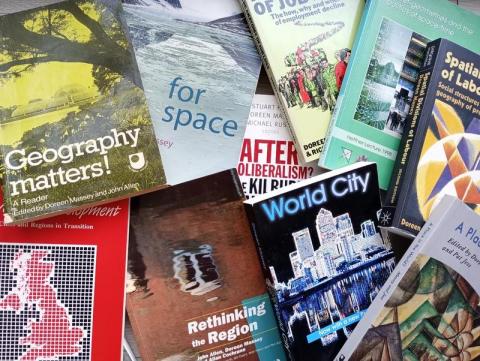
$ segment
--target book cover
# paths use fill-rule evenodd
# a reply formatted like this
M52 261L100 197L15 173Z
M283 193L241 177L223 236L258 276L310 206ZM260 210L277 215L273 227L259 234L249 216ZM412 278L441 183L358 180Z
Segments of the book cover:
M41 218L91 204L124 197L158 187L166 182L152 124L135 61L121 22L121 4L117 1L87 0L69 0L42 7L0 16L0 37L3 45L0 66L2 82L0 93L0 158L2 163L5 222L16 222Z
M365 3L363 0L335 0L331 1L315 0L302 0L298 1L272 0L263 1L249 0L240 0L260 52L272 86L285 113L300 156L304 162L308 162L318 159L323 147L325 135L350 58L350 51Z
M141 356L144 361L171 360L219 360L286 361L271 305L267 294L258 259L243 205L243 196L235 169L219 173L136 198L132 202L129 259L130 288L127 297L127 309Z
M11 361L33 361L50 360L91 361L121 360L124 316L125 284L129 211L129 200L123 200L118 202L84 209L46 220L9 226L0 221L0 359Z
M374 161L378 164L380 188L386 190L389 184L401 137L405 124L405 119L411 104L415 85L425 52L426 45L429 41L441 37L449 39L474 51L480 51L480 22L478 16L447 1L427 0L373 0L368 2L355 43L349 67L346 74L343 87L337 100L337 105L332 120L324 151L320 160L320 166L330 169L335 169L360 160Z
M253 100L237 168L244 193L247 199L282 187L319 174L320 170L315 162L304 163L299 157L282 111L274 95L255 94Z
M369 360L373 361L404 360L476 360L480 359L478 325L480 284L477 277L480 265L480 255L478 251L480 221L479 216L457 198L447 196L440 203L384 286L364 317L334 361L348 360L352 361Z
M380 208L380 204L376 165L371 163L359 163L341 170L327 173L254 198L245 202L253 233L256 238L258 250L286 348L290 353L291 359L299 361L321 360L331 360L340 349L394 268L394 256L389 244L382 240L377 227L377 214Z
M458 197L477 211L480 203L479 180L478 176L480 149L480 56L443 38L428 44L427 52L428 57L422 70L423 79L419 86L418 103L415 107L412 122L417 123L415 131L404 135L407 139L408 144L397 161L401 162L404 154L409 152L403 178L398 185L398 201L394 208L383 210L383 219L392 219L390 226L411 234L416 235L430 215L432 210L446 194Z
M236 0L122 0L130 33L151 113L168 183L173 185L232 168L236 167L252 99L258 79L261 62L241 10Z
M133 332L132 327L128 318L128 315L126 315L125 320L123 348L123 361L141 361L140 352L139 354L138 348Z
M428 94L426 90L431 78L431 67L425 67L426 63L431 63L432 57L431 52L432 48L428 48L425 56L424 65L420 70L417 83L414 91L412 101L406 118L402 136L388 189L385 196L381 213L379 218L382 232L390 229L393 223L393 215L399 199L401 186L404 181L408 182L408 175L407 170L410 165L409 161L412 151L413 141L419 125L419 116L426 97L432 97L433 93ZM395 228L398 234L400 229ZM409 233L404 234L409 238Z

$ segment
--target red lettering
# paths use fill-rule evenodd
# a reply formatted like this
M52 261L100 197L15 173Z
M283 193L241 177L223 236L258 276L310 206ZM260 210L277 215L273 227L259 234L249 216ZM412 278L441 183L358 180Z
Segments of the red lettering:
M294 165L299 165L298 154L296 150L294 142L288 142L287 155L287 164Z
M242 149L241 148L240 162L251 162L252 160L252 155L251 140L246 138L245 138L243 142Z
M266 164L272 163L272 149L276 141L272 140L255 140L254 151L254 162L259 162L259 158L260 154L265 154L266 152L266 158L264 162L261 163L268 163ZM264 149L264 146L266 146L266 149Z
M282 154L283 156L286 152L285 146L287 143L287 141L277 141L276 146L276 163L279 164L285 164L286 162L287 161L283 158L282 160Z

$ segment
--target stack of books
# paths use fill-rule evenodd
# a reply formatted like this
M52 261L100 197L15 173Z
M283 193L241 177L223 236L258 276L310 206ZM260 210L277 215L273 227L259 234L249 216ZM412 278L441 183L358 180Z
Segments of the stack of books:
M22 0L0 4L0 361L182 361L479 360L478 325L480 284L475 276L480 269L480 46L480 8L471 1L415 0Z

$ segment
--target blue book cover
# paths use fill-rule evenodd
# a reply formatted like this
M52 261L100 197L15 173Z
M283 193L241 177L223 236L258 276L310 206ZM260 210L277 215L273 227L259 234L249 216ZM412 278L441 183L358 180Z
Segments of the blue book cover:
M129 29L154 125L168 183L176 184L227 169L236 166L253 96L258 78L261 63L241 10L236 0L122 0Z
M377 216L380 204L376 164L362 162L340 170L327 173L312 178L254 198L245 202L251 228L256 239L264 273L272 300L275 306L277 319L284 343L291 359L297 361L322 361L332 360L351 333L394 268L394 256L389 243L382 240L377 227Z

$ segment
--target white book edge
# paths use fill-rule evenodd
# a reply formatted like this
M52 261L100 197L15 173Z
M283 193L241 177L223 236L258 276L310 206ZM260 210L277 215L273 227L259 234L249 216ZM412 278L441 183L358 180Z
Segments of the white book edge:
M370 306L362 319L349 337L347 341L337 355L334 360L339 361L349 360L351 356L363 339L363 338L377 317L380 311L388 300L418 255L427 244L428 238L431 238L437 230L442 225L444 218L448 215L450 208L463 205L457 198L446 195L434 210L431 216L404 255Z

